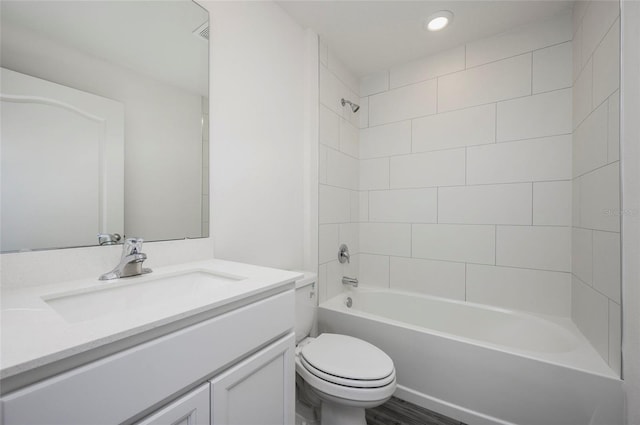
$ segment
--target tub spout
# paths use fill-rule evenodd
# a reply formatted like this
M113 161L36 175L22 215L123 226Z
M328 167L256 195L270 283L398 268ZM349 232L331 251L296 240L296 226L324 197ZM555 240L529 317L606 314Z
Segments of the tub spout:
M346 285L350 285L357 288L359 283L357 278L353 277L351 277L343 276L342 281L342 283Z

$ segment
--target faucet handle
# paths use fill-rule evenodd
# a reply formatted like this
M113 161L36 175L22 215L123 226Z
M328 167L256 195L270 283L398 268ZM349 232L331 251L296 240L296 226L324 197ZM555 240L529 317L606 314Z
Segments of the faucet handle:
M133 254L140 253L142 252L142 245L145 239L139 238L127 238L124 243L123 248L123 257Z

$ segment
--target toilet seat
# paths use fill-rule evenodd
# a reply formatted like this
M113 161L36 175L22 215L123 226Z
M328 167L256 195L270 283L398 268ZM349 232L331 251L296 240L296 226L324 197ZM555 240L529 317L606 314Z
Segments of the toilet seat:
M365 381L373 381L385 379L393 373L394 369L393 362L389 356L377 347L363 340L346 335L325 333L320 335L301 349L300 356L314 369L329 375L350 380Z
M312 341L306 341L298 351L296 357L296 370L301 376L313 389L333 397L354 402L374 403L387 399L393 394L396 384L396 376L392 360L380 349L362 340L344 335L328 334L322 334Z

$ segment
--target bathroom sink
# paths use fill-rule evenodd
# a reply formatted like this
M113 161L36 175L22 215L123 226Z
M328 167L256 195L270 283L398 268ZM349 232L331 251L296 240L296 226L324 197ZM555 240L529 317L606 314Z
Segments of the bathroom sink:
M141 309L167 309L185 303L202 300L212 299L223 292L226 287L246 278L240 276L224 275L204 270L191 270L183 272L156 276L150 275L127 278L114 282L106 283L96 287L69 292L46 295L41 298L67 321L72 323L90 320L113 314L134 314Z

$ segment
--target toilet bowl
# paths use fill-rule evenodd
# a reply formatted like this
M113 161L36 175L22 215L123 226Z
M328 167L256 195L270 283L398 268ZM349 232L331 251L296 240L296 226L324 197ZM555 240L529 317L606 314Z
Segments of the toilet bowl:
M377 406L388 400L396 389L396 375L392 359L380 349L369 343L360 339L345 335L326 333L321 334L315 338L308 337L315 315L315 274L305 273L305 278L296 284L296 337L297 343L295 355L296 372L304 384L297 387L299 391L310 392L305 399L320 400L321 425L366 425L365 416L365 409ZM308 309L313 305L313 313Z

